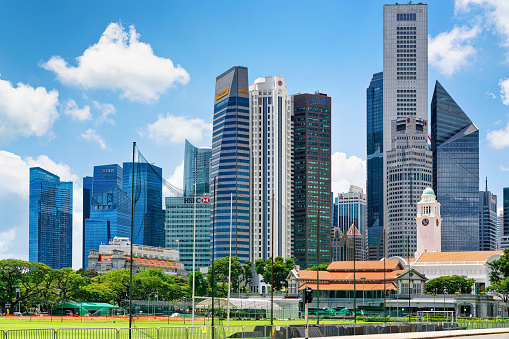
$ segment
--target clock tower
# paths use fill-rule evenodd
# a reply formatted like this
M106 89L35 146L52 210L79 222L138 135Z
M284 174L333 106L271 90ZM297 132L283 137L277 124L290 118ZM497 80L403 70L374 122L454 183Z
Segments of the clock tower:
M415 254L417 257L425 252L441 252L441 223L442 219L440 216L440 203L437 202L435 193L429 185L423 192L421 201L417 203L417 215L416 219L417 227L417 250Z

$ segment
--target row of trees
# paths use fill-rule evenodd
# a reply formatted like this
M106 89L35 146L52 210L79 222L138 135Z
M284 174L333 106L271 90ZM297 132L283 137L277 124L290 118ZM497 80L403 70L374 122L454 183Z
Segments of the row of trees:
M52 305L71 300L78 302L107 302L119 305L130 295L130 270L115 270L102 274L98 274L94 271L86 271L82 269L75 271L71 268L53 269L43 264L14 259L0 260L0 301L9 302L14 309L18 304L27 305L41 305L42 310L48 310ZM175 276L170 276L158 269L152 269L142 270L133 276L133 299L154 299L157 295L158 300L174 300L192 297L193 278L195 278L195 296L211 296L213 290L218 297L226 297L228 292L229 256L215 261L213 280L211 268L205 277L200 271L190 274L188 280ZM237 257L232 257L231 264L231 292L249 292L248 287L253 278L251 262L241 263ZM281 256L274 259L274 290L278 291L287 287L286 278L289 272L294 266L293 258L284 260ZM272 262L270 257L266 262L260 259L255 262L255 272L261 274L265 283L271 284ZM20 293L15 292L19 287Z

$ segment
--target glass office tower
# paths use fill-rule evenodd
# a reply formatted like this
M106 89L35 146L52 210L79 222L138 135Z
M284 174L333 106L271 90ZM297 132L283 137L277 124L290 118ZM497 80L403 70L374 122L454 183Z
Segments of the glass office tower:
M210 172L211 178L211 192L212 198L215 188L216 200L211 207L211 220L215 234L215 242L212 242L213 235L211 234L211 245L216 260L229 255L229 241L231 213L230 202L233 197L232 227L234 236L232 240L232 254L237 255L242 263L250 259L249 247L250 239L250 154L249 131L250 126L249 105L248 68L236 65L216 78L213 123L212 152ZM212 186L215 177L216 187Z
M43 263L54 269L58 269L72 266L72 220L73 182L61 182L59 177L39 167L32 167L30 171L29 206L29 261Z
M486 183L485 191L479 191L479 235L480 251L492 251L497 250L498 246L497 221L497 196L488 191L487 178Z
M184 263L186 270L191 273L193 268L193 252L194 254L196 270L209 267L211 258L210 243L210 194L204 194L191 197L165 197L165 203L166 207L165 214L165 247L179 250L180 261ZM196 224L196 234L194 233Z
M383 173L384 169L383 164L383 72L379 72L374 74L369 86L366 91L367 101L367 188L366 192L367 196L366 208L367 210L367 251L369 260L380 260L383 256L383 240L382 236L383 230L383 200L384 195L383 182Z
M331 263L330 243L331 229L331 206L330 202L331 182L331 97L319 92L313 94L299 94L293 95L294 117L294 221L294 249L295 263L302 268L312 267L318 263Z
M134 191L134 202L133 237L132 242L137 244L158 247L164 247L164 213L162 207L162 169L146 162L135 162ZM123 190L132 199L132 162L125 162L123 165Z
M503 232L502 236L509 236L509 187L505 187L503 190L503 217L504 215L502 226Z
M211 147L194 147L186 138L185 143L184 168L184 196L195 195L195 189L194 185L196 182L196 194L200 195L204 193L209 193L210 171L210 160L212 152Z
M434 91L431 106L431 138L433 157L433 188L437 197L437 201L441 204L442 228L442 251L479 251L479 132L477 128L437 80Z

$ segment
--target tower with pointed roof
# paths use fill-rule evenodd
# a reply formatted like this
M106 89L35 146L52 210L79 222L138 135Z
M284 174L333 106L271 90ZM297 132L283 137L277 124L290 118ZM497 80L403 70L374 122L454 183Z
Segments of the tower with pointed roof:
M417 250L415 254L418 258L422 253L429 252L441 252L441 224L442 220L440 212L440 203L437 202L435 193L429 185L423 192L421 197L421 201L417 203L417 215L416 219L417 239Z
M431 106L431 146L433 154L433 189L436 194L437 200L442 206L441 214L443 219L442 228L442 251L446 252L453 251L479 251L479 130L439 82L437 80L434 91Z

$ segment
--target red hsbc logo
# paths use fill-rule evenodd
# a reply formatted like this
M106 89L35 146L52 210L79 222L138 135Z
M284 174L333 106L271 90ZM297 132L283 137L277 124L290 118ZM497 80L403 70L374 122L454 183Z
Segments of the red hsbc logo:
M203 198L184 198L184 203L208 203L210 202L210 198L205 197Z
M210 201L210 199L208 198L203 198L201 199L202 203L209 203Z

